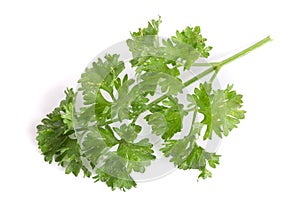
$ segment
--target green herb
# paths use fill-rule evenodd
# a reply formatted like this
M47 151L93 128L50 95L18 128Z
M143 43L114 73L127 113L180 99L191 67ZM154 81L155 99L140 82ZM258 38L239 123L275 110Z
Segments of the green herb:
M233 85L228 85L226 89L214 89L213 84L217 75L222 67L271 40L269 36L240 52L220 62L206 63L199 63L199 59L207 58L212 47L206 45L206 39L202 36L200 27L187 27L170 38L162 39L158 36L161 21L160 16L158 20L151 20L146 28L141 28L136 32L131 33L131 38L126 41L132 56L129 62L135 71L135 77L126 74L125 65L117 53L107 53L104 59L98 59L85 70L78 82L80 86L76 92L71 89L66 90L66 97L37 127L37 137L38 145L46 161L50 163L54 160L65 169L66 174L72 173L77 177L81 171L84 176L93 178L95 182L100 181L104 182L113 189L119 188L124 191L137 186L132 176L133 172L144 173L156 158L150 138L142 138L141 134L144 127L139 124L139 120L144 120L151 127L153 135L160 137L163 142L160 151L177 167L184 170L193 169L199 170L199 177L204 179L213 176L208 167L215 168L219 163L220 155L205 150L200 143L216 136L222 138L230 133L240 122L245 116L245 112L242 108L242 96L233 89ZM204 70L188 80L184 80L181 75L196 68L201 66ZM191 124L186 135L182 132L187 127L183 120L192 113ZM182 94L186 89L197 81L197 85L190 94ZM188 106L179 99L179 95L185 95ZM210 76L209 81L199 81L206 76Z
M90 177L92 173L83 165L81 157L81 150L79 145L75 136L75 132L71 123L70 122L72 119L68 116L72 115L74 93L72 89L71 90L67 89L65 92L67 98L61 102L59 107L55 108L53 112L47 115L47 118L42 120L42 124L37 126L38 132L37 141L40 148L44 156L45 161L50 163L54 160L60 165L66 168L66 174L72 173L77 177L81 169L83 171L85 176Z

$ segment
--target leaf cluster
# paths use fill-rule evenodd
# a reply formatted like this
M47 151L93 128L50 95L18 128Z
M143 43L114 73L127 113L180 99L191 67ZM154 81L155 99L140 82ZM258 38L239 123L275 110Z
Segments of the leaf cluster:
M161 138L164 143L160 150L178 168L184 170L194 169L199 170L199 178L209 178L212 174L208 168L215 168L219 163L220 156L215 153L208 152L198 144L201 136L203 140L212 139L214 133L221 138L229 134L245 116L245 111L241 110L242 106L242 95L236 93L231 84L225 89L213 90L210 84L205 83L194 89L194 93L186 95L190 105L188 111L176 96L183 92L184 85L180 74L190 69L199 58L207 58L212 47L206 45L206 40L202 35L199 26L187 27L170 38L160 39L158 34L161 21L160 16L158 20L150 20L147 27L131 33L131 38L127 40L128 47L132 54L131 65L135 72L135 80L125 73L125 63L119 59L119 54L108 54L102 59L98 59L85 69L78 82L80 85L76 93L71 89L67 89L65 98L37 127L37 142L46 162L50 163L54 161L64 168L67 174L72 173L77 177L81 171L84 176L93 178L96 182L100 181L105 183L114 190L118 188L124 191L137 186L132 176L133 172L144 173L156 158L151 139L141 137L141 132L144 128L138 123L138 119L143 115L143 119L151 128L153 134ZM194 115L189 134L177 139L175 135L183 131L184 125L183 120L192 111ZM202 121L197 120L197 115L202 116ZM162 96L157 96L158 92ZM204 130L204 135L200 132Z

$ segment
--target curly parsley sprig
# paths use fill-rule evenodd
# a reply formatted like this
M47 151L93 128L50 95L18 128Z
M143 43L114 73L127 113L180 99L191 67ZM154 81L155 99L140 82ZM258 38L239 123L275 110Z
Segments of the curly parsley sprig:
M244 119L246 111L242 110L242 95L233 90L233 85L229 85L224 89L213 89L213 84L217 75L223 66L237 59L271 40L269 36L240 52L220 62L206 63L199 63L199 59L207 58L212 47L205 44L207 40L203 37L199 26L187 27L181 31L176 31L175 35L169 38L161 39L158 35L161 20L160 16L159 19L148 22L148 26L131 33L131 38L126 41L129 50L132 54L131 65L135 72L135 76L126 73L126 66L117 53L107 53L103 59L96 59L84 72L78 82L80 86L76 92L71 89L66 90L66 97L54 111L47 115L37 127L37 137L38 145L46 161L50 163L54 160L65 169L66 174L72 173L77 177L81 171L84 176L93 178L95 182L102 181L114 190L118 188L124 191L137 186L132 176L133 172L144 173L156 156L151 139L142 137L141 132L144 128L139 124L139 120L144 120L152 130L152 134L160 138L163 142L160 150L177 168L185 170L192 169L200 170L198 178L206 178L212 175L208 167L215 168L219 163L220 156L213 152L209 152L201 145L201 141L212 139L216 136L222 138L230 133ZM200 83L186 97L188 107L177 98L179 94L196 82ZM204 71L187 80L182 80L182 74L197 67L203 67ZM187 134L182 133L186 125L182 121L192 113L191 125ZM210 76L209 81L199 82L202 78Z

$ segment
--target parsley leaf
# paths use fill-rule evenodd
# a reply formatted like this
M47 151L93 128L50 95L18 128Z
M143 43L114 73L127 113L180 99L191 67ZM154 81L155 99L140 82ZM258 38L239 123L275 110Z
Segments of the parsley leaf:
M43 155L46 162L52 163L53 160L63 167L66 167L65 173L68 174L72 172L76 177L82 169L85 176L90 177L91 173L83 164L81 158L81 150L79 145L75 136L75 132L72 125L71 120L73 105L74 93L72 89L65 90L66 98L60 102L59 107L55 108L52 113L48 114L46 118L43 119L41 124L37 126L38 133L37 137L38 145L41 150Z
M159 29L159 25L161 22L160 18L157 20L150 21L147 28L139 29L139 31L131 34L132 38L127 40L127 42L129 49L132 53L133 59L130 61L133 67L137 67L136 71L137 73L146 72L163 72L176 77L179 76L180 72L179 67L184 66L184 70L188 70L196 60L200 58L200 57L207 58L212 47L205 44L206 40L202 35L199 26L193 27L187 27L181 31L176 31L176 35L168 39L164 39L161 41L157 36Z
M130 125L122 124L119 128L115 127L114 129L121 138L119 141L119 145L117 151L110 151L104 154L100 166L96 171L96 176L93 177L97 181L102 180L100 181L106 182L107 185L113 189L118 188L124 191L131 188L136 186L135 182L130 175L132 171L144 173L145 171L145 167L150 165L151 161L156 158L153 154L154 151L152 149L153 145L149 143L149 139L144 139L136 143L134 143L138 133L140 132L140 128L134 125Z
M120 82L118 75L125 69L124 62L119 60L119 55L115 54L114 55L106 54L104 63L100 58L97 61L92 63L92 67L86 69L82 75L80 80L78 82L82 85L78 90L83 92L84 101L86 105L90 104L94 104L95 101L99 93L99 89L106 90L113 98L113 88L116 83Z
M137 86L138 90L143 92L147 92L154 93L159 85L161 88L161 92L170 95L177 95L177 94L182 92L182 81L179 79L161 72L156 73L148 72L150 73L146 73L141 76L141 81Z
M204 84L200 84L199 88L195 88L193 96L199 109L199 112L205 116L201 123L205 124L207 127L203 139L212 138L212 134L213 130L219 137L228 136L229 132L235 128L237 128L237 124L239 124L241 119L245 118L245 111L241 109L243 101L242 100L242 95L236 93L233 89L232 91L233 85L228 85L225 90L209 90L208 91Z
M152 19L152 20L148 22L148 24L147 28L138 28L140 29L136 32L131 33L131 36L135 38L135 37L139 37L147 35L157 35L159 31L159 25L160 25L162 21L160 15L158 19L159 20L156 20Z
M163 135L166 131L167 127L167 123L164 114L160 112L153 112L155 113L146 116L145 118L148 122L148 124L152 126L152 132L158 136Z
M158 134L163 134L162 137L165 140L167 140L174 136L176 133L181 131L182 127L182 123L184 115L186 114L183 109L183 105L178 103L178 99L170 96L163 101L162 100L162 105L156 105L150 108L150 112L152 112L153 113L148 115L144 117L152 127L153 133ZM161 120L156 119L158 116L162 117ZM159 129L163 128L163 130Z
M119 145L117 152L118 155L127 160L127 164L128 172L132 172L132 171L144 173L145 171L145 167L150 165L151 161L155 159L156 158L153 154L154 151L152 149L153 145L149 143L149 139L143 139L137 143L123 142L125 143Z
M195 135L190 135L182 139L176 140L168 140L161 149L166 157L171 157L170 161L176 166L180 169L186 170L191 169L196 169L200 171L198 178L204 178L211 177L211 172L207 168L207 163L210 167L215 168L218 163L219 165L219 158L220 156L213 153L206 152L203 148L197 145Z
M184 70L188 70L197 59L201 57L206 58L209 56L209 51L213 48L210 46L206 46L205 41L206 43L206 39L202 36L199 26L193 27L187 27L182 31L176 31L176 36L173 36L169 39L162 41L165 46L163 49L167 58L167 59L171 60L176 61L178 65L184 65Z
M96 170L96 175L92 178L96 179L95 182L101 181L104 182L110 187L114 190L117 188L122 189L120 190L126 191L126 189L131 189L132 187L136 187L136 183L132 178L126 167L126 161L122 157L118 156L116 152L111 152L106 154L107 158L102 163L101 167Z

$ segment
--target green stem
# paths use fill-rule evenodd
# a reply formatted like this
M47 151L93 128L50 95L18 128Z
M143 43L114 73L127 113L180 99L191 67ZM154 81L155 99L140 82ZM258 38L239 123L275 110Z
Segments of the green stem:
M217 76L219 71L219 69L215 69L215 71L211 78L210 78L209 82L211 85Z
M225 65L247 54L252 51L268 42L272 41L272 40L269 35L267 37L261 40L247 48L241 51L222 61L217 63L211 63L211 67L194 77L184 83L183 86L184 88L190 85L201 78L209 74L214 71L215 71L215 73L211 79L210 81L212 82L214 80L218 73L221 68ZM201 66L204 64L202 63L196 63L192 65L195 66Z
M156 99L150 103L149 102L148 107L150 107L154 105L155 104L157 104L161 101L167 98L168 96L169 95L164 95Z
M184 88L190 85L196 81L197 81L207 75L214 71L215 71L215 67L211 67L209 68L203 72L195 76L189 80L184 83L183 84L183 88Z
M268 42L272 41L273 40L269 37L271 36L267 36L267 37L261 40L249 47L240 52L239 52L236 54L220 62L220 68L225 65L245 55L252 51Z
M191 128L188 136L190 136L193 131L193 126L195 122L197 116L198 110L196 105L193 109L194 110L191 126Z
M205 63L195 63L191 66L201 66L199 67L206 66L211 66L215 64L218 64L220 62L209 62Z

